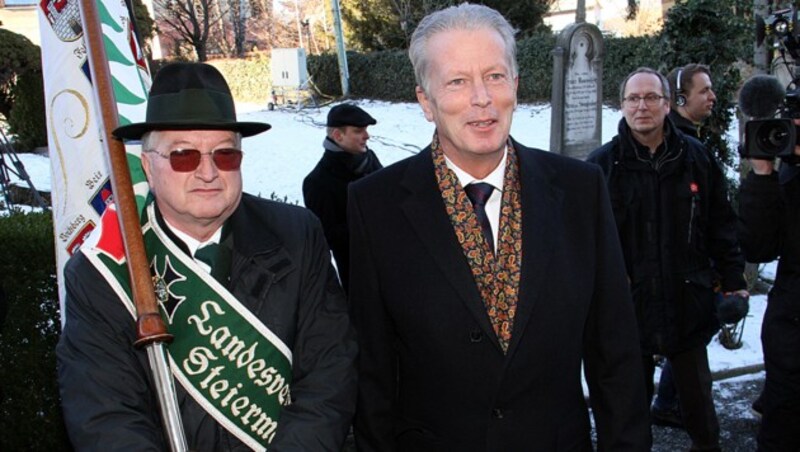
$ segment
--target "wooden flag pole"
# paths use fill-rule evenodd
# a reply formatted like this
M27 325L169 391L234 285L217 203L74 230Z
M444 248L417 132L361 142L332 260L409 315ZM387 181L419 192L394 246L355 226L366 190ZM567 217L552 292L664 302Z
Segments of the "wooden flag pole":
M100 135L108 156L113 194L124 244L131 285L131 290L137 313L137 336L136 347L146 347L152 369L165 430L172 451L183 451L187 449L173 381L165 355L164 343L169 343L172 339L160 314L154 290L141 231L141 227L124 143L112 137L112 132L119 124L116 105L100 21L95 0L80 0L81 17L100 124Z

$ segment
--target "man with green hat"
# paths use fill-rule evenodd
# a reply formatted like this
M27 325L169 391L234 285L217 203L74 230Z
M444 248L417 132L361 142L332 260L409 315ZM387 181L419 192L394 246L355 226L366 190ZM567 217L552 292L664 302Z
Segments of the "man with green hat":
M356 347L343 292L338 284L320 223L304 208L257 198L242 192L241 139L270 129L268 124L237 121L233 99L222 75L210 65L180 62L166 66L154 77L145 121L116 128L116 138L142 141L142 164L151 192L140 222L162 315L175 340L167 347L189 450L324 450L341 449L354 410L356 383L354 364ZM162 450L166 448L146 352L133 346L136 338L134 311L130 304L123 258L114 254L116 237L102 224L65 267L66 295L66 323L57 348L58 372L64 416L73 446L78 450Z

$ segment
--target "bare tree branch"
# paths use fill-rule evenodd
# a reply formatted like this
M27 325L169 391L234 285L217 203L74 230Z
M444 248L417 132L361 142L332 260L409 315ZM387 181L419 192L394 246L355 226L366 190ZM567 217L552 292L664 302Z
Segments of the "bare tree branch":
M178 42L187 42L193 47L199 61L207 61L209 45L220 47L218 42L209 42L211 27L220 23L228 9L228 4L222 5L220 0L155 0L155 5L161 14L160 21L167 25L162 31L170 36Z

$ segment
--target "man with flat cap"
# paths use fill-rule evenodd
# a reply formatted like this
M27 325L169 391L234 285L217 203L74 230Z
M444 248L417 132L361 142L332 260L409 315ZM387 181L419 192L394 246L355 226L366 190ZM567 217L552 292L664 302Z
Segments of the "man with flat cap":
M343 443L354 411L356 384L354 365L356 347L342 290L338 284L319 221L304 208L257 198L242 192L242 138L268 130L268 123L237 122L232 95L222 75L210 65L195 63L177 63L166 66L154 77L145 122L119 127L114 132L115 137L142 141L142 164L151 193L142 213L142 232L162 315L175 340L167 347L188 448L194 451L247 450L338 450ZM113 229L101 226L66 265L66 323L57 348L59 381L64 417L75 450L167 450L146 352L133 346L137 336L123 259L116 251Z
M366 146L370 137L367 131L368 126L376 124L376 120L365 111L356 105L346 103L332 107L327 116L327 135L323 142L324 154L316 166L303 181L303 192L305 205L315 213L321 220L326 237L335 259L343 287L347 290L349 282L349 235L347 221L347 188L349 184L383 167L374 152Z

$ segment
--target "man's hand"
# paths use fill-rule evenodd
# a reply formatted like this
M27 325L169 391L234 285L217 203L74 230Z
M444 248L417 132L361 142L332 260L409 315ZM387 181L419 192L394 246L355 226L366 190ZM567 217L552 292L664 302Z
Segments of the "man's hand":
M726 296L735 295L748 299L750 295L748 290L744 289L743 289L731 292L724 292L723 295Z
M716 308L718 320L724 324L735 324L745 317L749 311L749 292L744 289L731 292L724 292L722 298L718 300Z
M774 166L774 160L754 159L749 159L753 172L757 175L764 176L769 175L773 172ZM799 147L795 147L795 154L797 154Z

